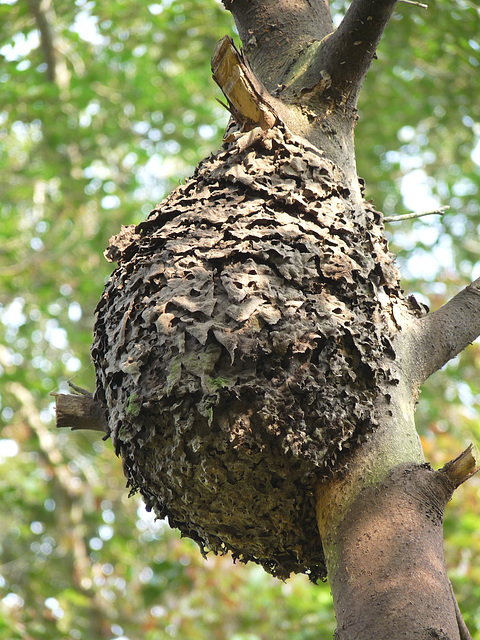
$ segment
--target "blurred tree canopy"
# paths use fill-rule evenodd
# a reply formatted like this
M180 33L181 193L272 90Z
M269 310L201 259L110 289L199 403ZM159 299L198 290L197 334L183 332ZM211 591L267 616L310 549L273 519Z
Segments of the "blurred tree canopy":
M209 61L215 42L226 33L234 34L232 19L217 0L164 0L140 5L123 0L0 0L0 547L0 639L188 639L257 640L265 638L330 639L335 628L328 585L312 586L303 575L282 584L255 567L234 566L229 558L202 559L196 546L148 515L137 498L128 499L120 461L96 434L55 431L51 391L66 391L67 378L88 389L95 387L89 354L94 308L111 268L102 255L109 239L123 224L139 223L157 202L219 144L228 114L214 99L220 96L211 79ZM480 9L476 0L435 0L428 9L399 3L363 89L357 132L357 165L378 208L388 215L451 206L446 216L390 224L392 247L398 254L406 288L435 308L480 272ZM478 341L425 384L418 408L418 422L427 459L438 467L459 453L471 439L480 442L480 348ZM475 478L455 494L446 516L447 562L459 603L474 638L480 640L480 478ZM341 16L348 2L332 0L334 14Z

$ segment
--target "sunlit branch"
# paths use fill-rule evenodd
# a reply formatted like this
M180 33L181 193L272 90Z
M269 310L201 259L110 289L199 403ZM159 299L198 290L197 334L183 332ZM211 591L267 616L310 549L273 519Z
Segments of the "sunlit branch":
M428 5L420 2L417 2L413 0L399 0L399 2L402 2L408 4L417 6L424 9L428 9Z
M451 207L447 206L444 206L435 210L424 212L415 212L408 214L398 215L392 216L388 216L384 218L384 222L396 222L405 220L414 219L426 216L433 215L439 215L443 216L446 211Z
M459 353L476 339L480 334L480 278L478 278L435 312L417 320L411 331L410 335L415 362L414 385L420 385L431 375Z

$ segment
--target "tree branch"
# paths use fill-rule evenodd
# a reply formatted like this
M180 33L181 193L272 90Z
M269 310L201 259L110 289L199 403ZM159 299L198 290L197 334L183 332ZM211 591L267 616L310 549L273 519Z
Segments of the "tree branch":
M57 428L63 428L68 427L75 431L81 429L108 432L107 423L105 416L105 410L101 403L94 399L93 394L69 382L69 384L78 394L62 394L52 393L51 395L55 398L56 408L56 424Z
M338 92L354 106L363 81L375 55L376 49L386 26L393 12L398 0L353 0L337 30L330 36L325 39L319 53L320 68L326 72L331 79L332 85L332 91Z
M60 54L60 40L55 34L54 26L56 17L52 3L52 0L28 0L29 7L35 19L36 24L40 34L40 43L47 67L46 74L49 82L54 83L63 91L69 89L70 79L70 74L64 56Z
M473 639L465 623L462 615L457 601L454 593L452 584L450 582L450 589L455 608L456 618L460 636L460 640L473 640Z
M296 51L293 64L283 70L282 81L286 90L283 95L286 100L289 92L296 96L302 96L302 102L309 101L313 104L316 98L322 95L322 102L327 98L335 105L355 107L362 83L375 55L377 46L396 5L398 0L353 0L336 32L331 22L324 19L314 38L302 41L305 43ZM318 19L313 14L310 19Z
M402 2L408 4L417 6L423 9L428 9L428 5L414 0L399 0L399 2Z
M292 65L313 42L319 41L334 30L328 0L223 0L224 5L233 14L244 49L255 74L272 94L283 82Z
M228 109L244 132L259 126L264 130L271 128L277 121L277 115L268 100L268 94L251 70L247 60L236 48L232 39L228 36L224 36L216 45L211 61L213 77L221 89L228 101L229 105Z
M441 472L446 474L456 489L456 488L476 474L480 469L480 455L478 449L471 443L468 448L453 460L449 461L440 470Z
M395 222L418 218L427 216L432 215L439 215L443 216L446 211L451 207L448 206L443 206L435 210L423 212L415 212L408 214L397 215L384 217L384 222Z
M50 3L48 0L44 1L40 0L29 0L29 5L34 17L41 36L40 41L47 67L47 78L52 83L56 82L56 55L51 27L47 18L47 12L50 8Z
M413 383L417 386L421 385L426 379L475 340L480 334L480 278L478 278L455 296L448 302L435 312L417 320L412 330L411 337L413 343L412 347L415 359Z

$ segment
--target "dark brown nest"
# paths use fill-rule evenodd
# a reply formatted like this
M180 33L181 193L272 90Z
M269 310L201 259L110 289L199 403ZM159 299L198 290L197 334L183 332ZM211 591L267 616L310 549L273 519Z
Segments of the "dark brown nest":
M356 446L377 423L373 408L379 385L392 384L388 363L392 353L386 319L390 300L399 296L398 276L383 238L378 214L366 205L360 217L341 172L319 151L277 127L267 132L256 129L235 139L201 164L192 180L175 190L141 225L125 228L112 240L106 256L120 263L108 282L98 308L93 355L97 373L97 396L106 406L111 436L131 487L140 491L148 507L200 544L202 552L232 553L235 559L256 561L272 574L285 579L292 572L306 572L314 581L325 576L324 558L315 520L314 490L317 479L339 466L344 450Z

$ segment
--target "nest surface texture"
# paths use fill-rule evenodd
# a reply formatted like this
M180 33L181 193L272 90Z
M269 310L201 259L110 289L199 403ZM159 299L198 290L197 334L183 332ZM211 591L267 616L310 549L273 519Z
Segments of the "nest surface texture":
M200 544L201 552L232 553L235 559L257 562L274 575L284 579L293 572L305 572L314 580L325 577L324 557L315 519L314 488L318 479L340 463L345 450L359 445L376 425L374 406L379 385L393 384L387 361L393 356L386 319L392 299L400 297L398 275L382 233L379 214L365 204L364 221L356 223L351 196L341 171L318 150L279 127L266 132L256 129L235 138L202 163L191 180L178 188L138 226L126 227L112 239L106 256L119 265L112 275L99 302L92 352L97 372L97 398L106 404L110 434L132 489L140 491L148 507Z

